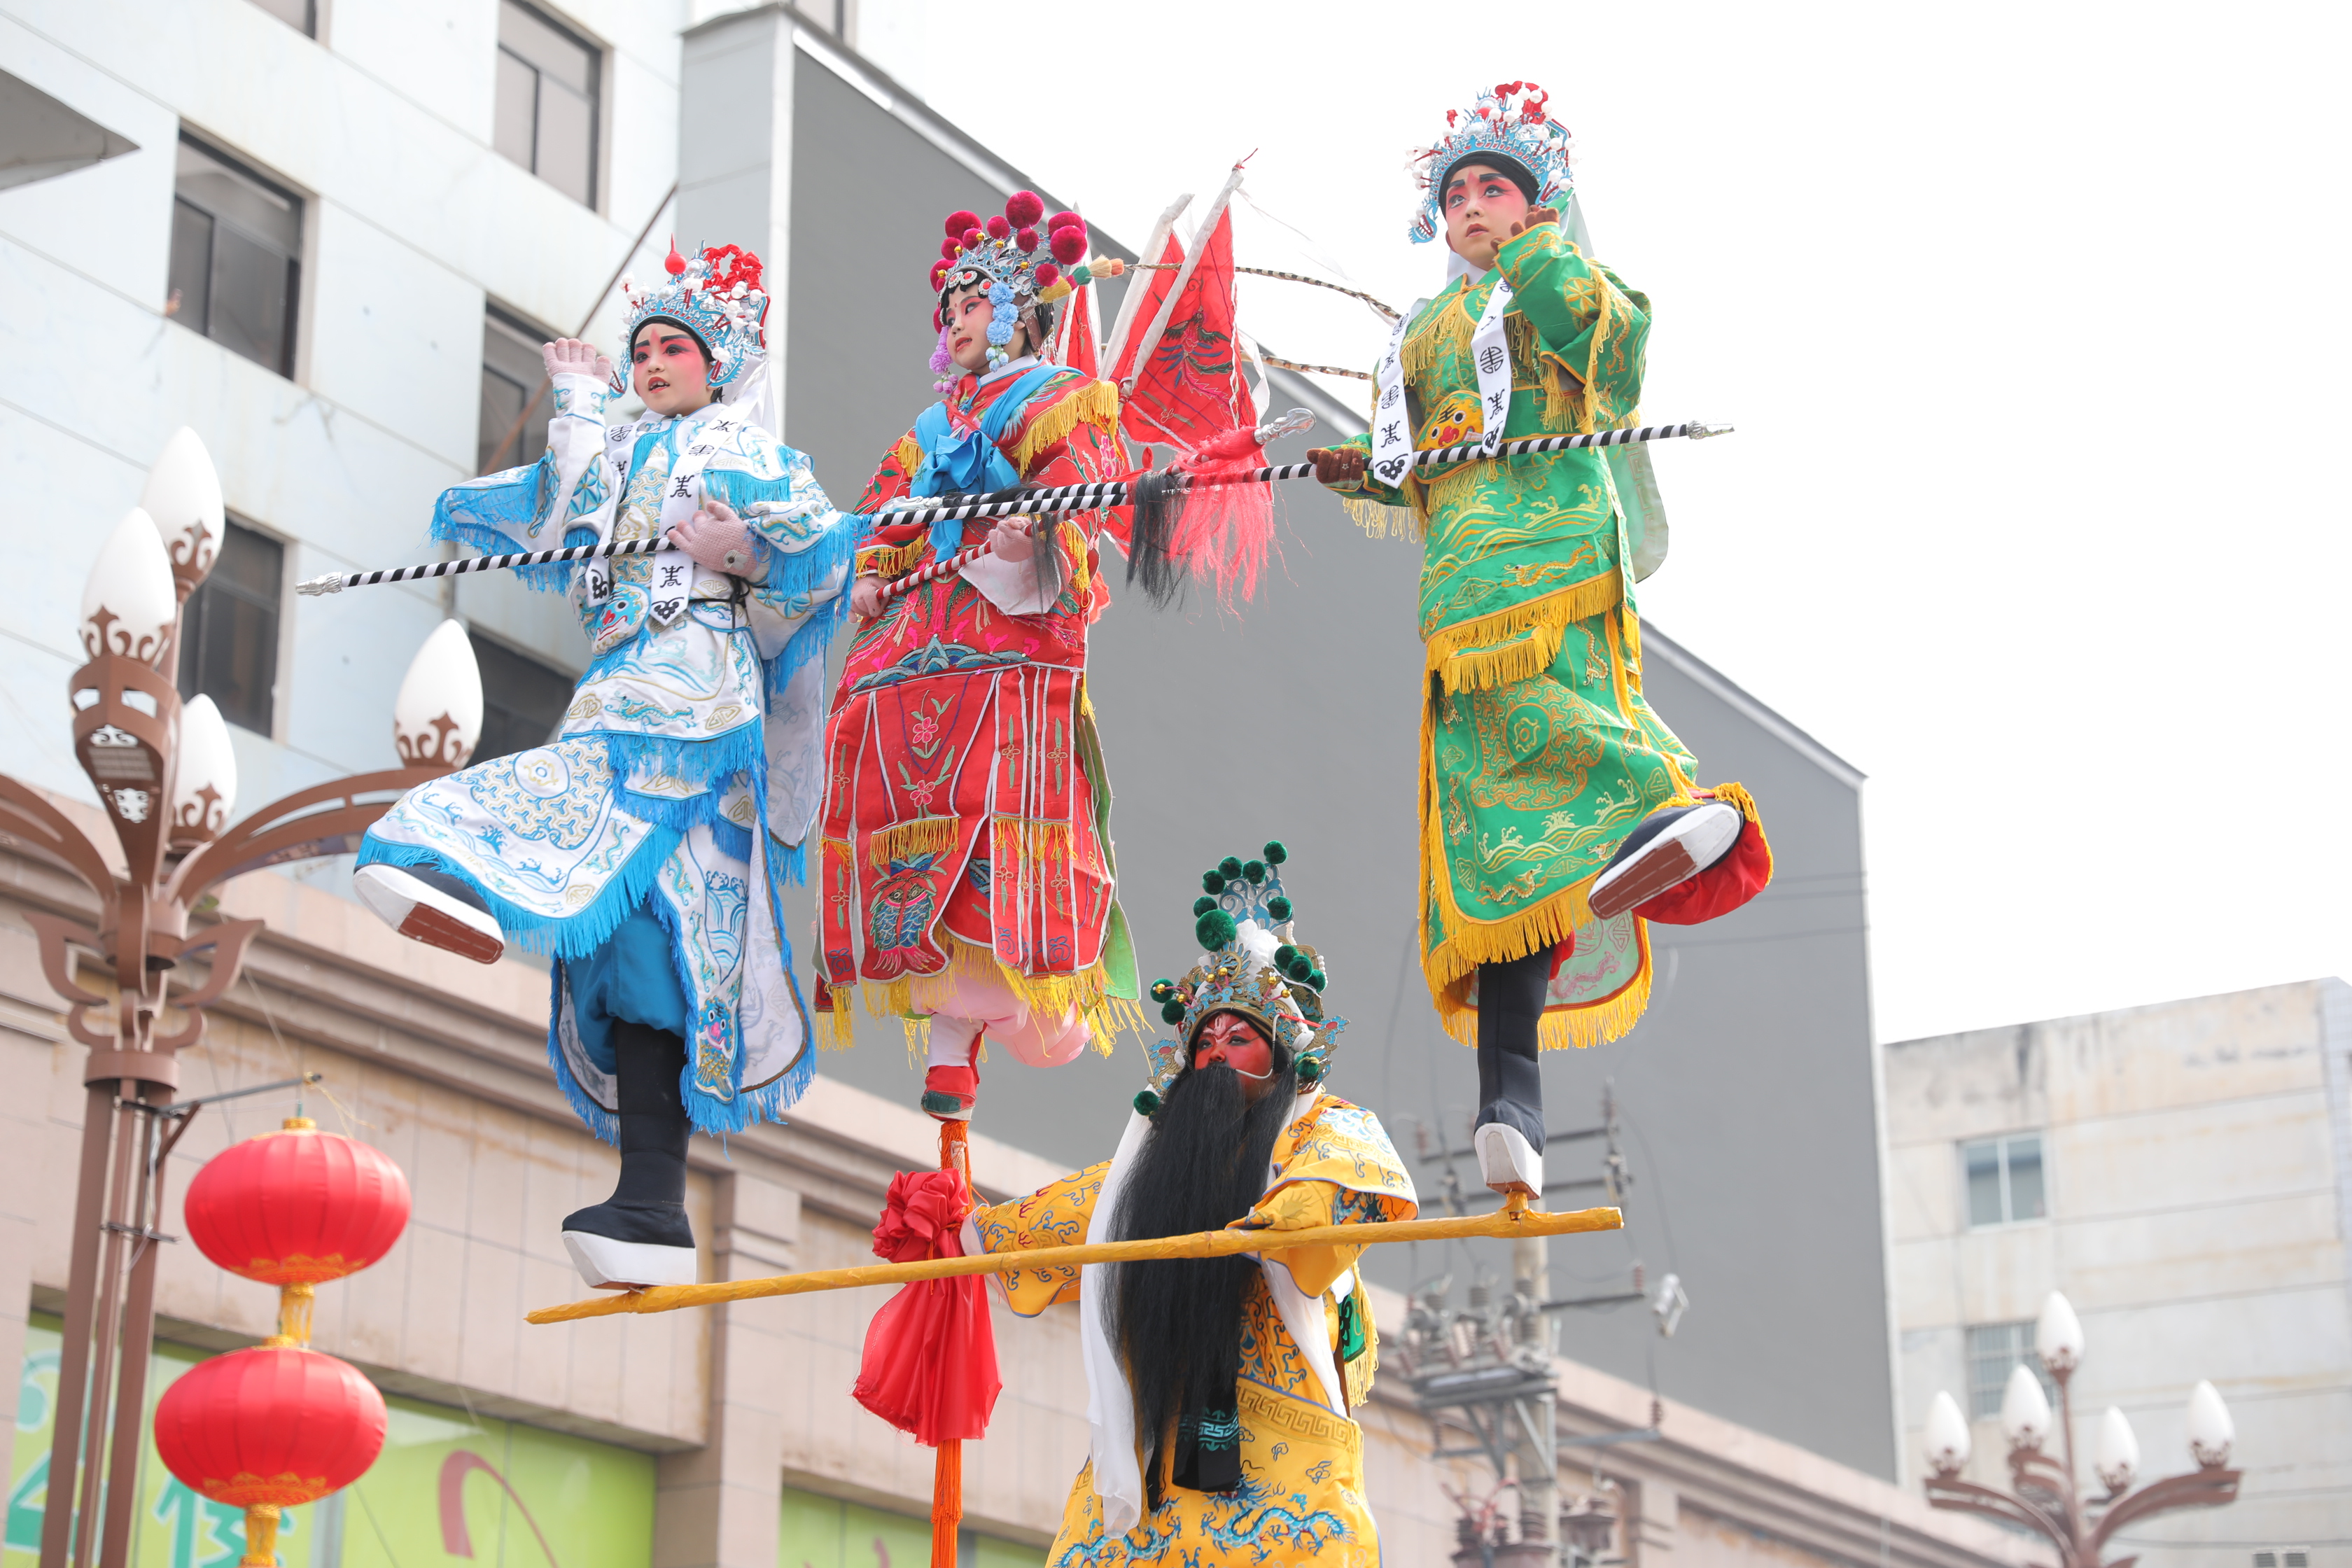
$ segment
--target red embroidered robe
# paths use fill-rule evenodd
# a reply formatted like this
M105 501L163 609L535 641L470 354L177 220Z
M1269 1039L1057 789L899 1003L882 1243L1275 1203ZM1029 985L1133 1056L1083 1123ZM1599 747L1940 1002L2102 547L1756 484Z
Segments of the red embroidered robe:
M1033 564L989 558L893 598L852 642L828 718L819 897L820 965L839 1030L847 1030L847 987L866 984L868 1011L892 1016L928 1011L916 983L957 964L993 962L1019 999L1046 1014L1101 1013L1108 999L1136 995L1132 952L1115 898L1108 784L1084 683L1087 626L1109 600L1100 581L1097 531L1123 524L1097 511L1044 520L1037 539L1057 557L1059 597L1039 606ZM1056 486L1113 477L1127 467L1116 435L1118 401L1112 385L1067 371L1034 393L997 439L998 449L1028 483ZM884 525L858 557L857 574L898 578L936 560L928 525ZM908 490L923 452L911 430L886 457L856 509L872 514ZM949 397L949 420L957 432L973 429L1018 375L980 387L967 375ZM966 522L965 545L979 539L978 524Z

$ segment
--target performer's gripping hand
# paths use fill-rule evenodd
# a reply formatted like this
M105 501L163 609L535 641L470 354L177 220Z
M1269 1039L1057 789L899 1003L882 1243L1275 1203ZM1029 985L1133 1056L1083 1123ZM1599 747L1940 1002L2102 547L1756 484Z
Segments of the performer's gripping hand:
M1035 547L1034 530L1039 520L1026 518L1010 518L997 521L994 531L996 542L992 553L1002 560L1012 562L1028 561L1034 553Z
M1546 224L1558 224L1562 216L1558 209L1548 205L1536 205L1528 209L1523 221L1513 223L1509 232L1512 237Z
M706 499L694 513L670 531L670 543L707 568L738 576L750 576L758 559L747 524L726 502L716 499Z
M870 620L879 616L885 603L881 592L883 579L877 575L865 575L857 578L852 585L849 601L853 613L861 618Z
M1290 1230L1318 1226L1330 1223L1328 1198L1310 1183L1292 1183L1259 1205L1244 1217L1229 1225L1227 1228L1248 1230Z
M542 345L542 357L546 374L551 380L561 374L591 375L601 381L609 381L613 372L612 360L587 342L574 339L563 339Z
M1366 469L1366 454L1353 447L1314 448L1306 455L1314 467L1318 481L1329 488L1351 487L1360 483Z

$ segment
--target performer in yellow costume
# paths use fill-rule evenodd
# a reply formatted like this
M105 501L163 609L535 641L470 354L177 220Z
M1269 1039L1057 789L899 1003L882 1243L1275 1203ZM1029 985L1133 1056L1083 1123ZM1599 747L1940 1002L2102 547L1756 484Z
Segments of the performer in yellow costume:
M1352 1246L1232 1258L1029 1269L997 1276L1015 1313L1034 1317L1058 1301L1078 1301L1090 1392L1091 1458L1076 1476L1048 1563L1054 1568L1151 1563L1192 1565L1304 1563L1372 1568L1381 1554L1363 1480L1360 1429L1349 1412L1368 1398L1378 1347ZM1322 956L1297 941L1279 873L1283 847L1268 843L1263 861L1229 858L1206 876L1196 931L1207 951L1182 981L1157 981L1152 993L1178 1037L1156 1047L1154 1084L1141 1092L1116 1155L1017 1201L975 1211L964 1223L964 1252L1026 1250L1097 1240L1178 1236L1226 1226L1277 1230L1412 1218L1418 1209L1410 1178L1376 1117L1323 1088L1340 1020L1324 1016Z

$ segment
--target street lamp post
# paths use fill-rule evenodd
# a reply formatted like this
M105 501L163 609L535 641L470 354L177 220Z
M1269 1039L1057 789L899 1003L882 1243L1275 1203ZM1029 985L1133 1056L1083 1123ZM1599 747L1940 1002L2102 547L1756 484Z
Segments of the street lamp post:
M2063 1461L2043 1452L2054 1417L2039 1381L2025 1364L2012 1369L2000 1408L2013 1486L2008 1492L1958 1479L1971 1454L1969 1425L1948 1392L1936 1394L1927 1425L1927 1496L1933 1507L1976 1512L2037 1531L2058 1552L2058 1568L2127 1568L2135 1555L2103 1562L2104 1549L2120 1528L2172 1510L2225 1505L2235 1500L2241 1472L2227 1468L2234 1432L2226 1408L2210 1382L2199 1382L2188 1404L2188 1436L2196 1470L2134 1488L2140 1458L2137 1439L2121 1410L2109 1406L2101 1419L2093 1464L2105 1494L2085 1499L2078 1486L2069 1385L2085 1348L2080 1321L2063 1295L2053 1292L2037 1322L2036 1351L2057 1385Z
M179 1079L177 1053L204 1038L206 1009L233 984L261 921L223 921L192 929L190 916L220 883L252 869L355 849L362 834L404 791L461 765L478 734L482 700L469 655L457 662L441 637L435 678L404 685L398 734L405 767L350 776L288 795L229 826L237 781L227 728L208 697L182 703L173 677L184 604L212 569L226 531L221 487L201 439L184 427L165 446L135 507L108 538L88 580L79 630L88 661L69 678L75 755L97 791L126 867L119 877L98 845L34 788L0 774L0 844L68 870L97 897L94 926L47 911L28 911L47 982L67 1004L66 1027L87 1048L87 1093L41 1555L42 1568L121 1568L130 1544L153 1309L163 1165L186 1118L166 1115ZM86 990L75 971L75 949L100 956L113 995ZM186 959L209 952L208 973L174 989L173 973Z

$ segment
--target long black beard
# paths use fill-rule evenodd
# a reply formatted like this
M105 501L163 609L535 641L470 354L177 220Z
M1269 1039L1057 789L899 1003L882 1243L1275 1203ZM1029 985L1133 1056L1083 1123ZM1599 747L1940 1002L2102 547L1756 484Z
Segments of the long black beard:
M1135 1406L1136 1429L1143 1440L1150 1507L1156 1510L1164 1496L1162 1454L1178 1437L1179 1420L1233 1411L1239 1361L1241 1318L1247 1291L1260 1264L1240 1257L1121 1264L1114 1271L1109 1327L1124 1359ZM1112 1235L1120 1239L1156 1238L1219 1229L1247 1214L1264 1194L1268 1161L1297 1099L1296 1073L1286 1059L1255 1104L1245 1103L1243 1078L1223 1063L1186 1070L1175 1079L1128 1177L1112 1217ZM1188 1432L1172 1469L1190 1474Z

